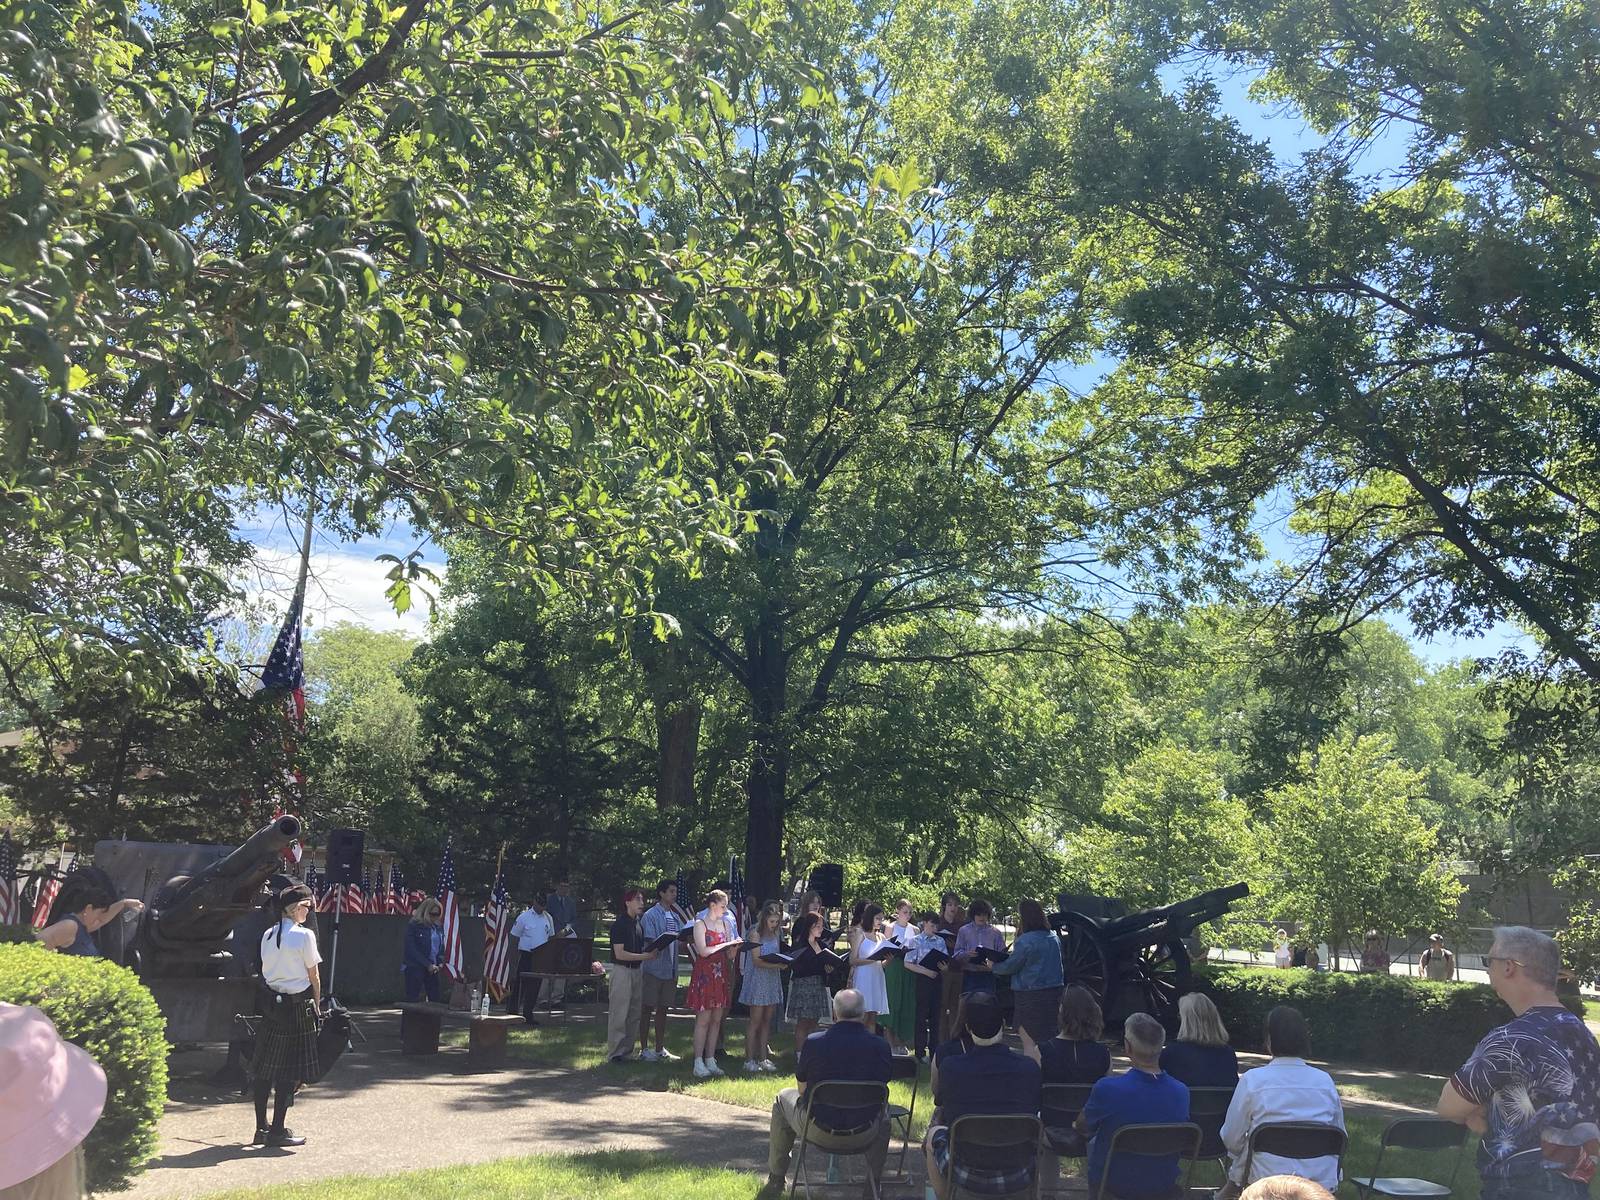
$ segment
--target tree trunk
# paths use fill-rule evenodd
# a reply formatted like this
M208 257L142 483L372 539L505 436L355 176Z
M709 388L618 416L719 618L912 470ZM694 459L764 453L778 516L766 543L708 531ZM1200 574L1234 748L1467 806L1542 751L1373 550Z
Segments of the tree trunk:
M789 759L788 731L786 725L788 660L783 645L783 620L770 609L764 609L746 631L752 747L748 787L748 804L744 870L747 894L766 900L777 898L781 890L782 847Z
M659 811L691 808L695 800L695 776L702 710L698 703L688 700L656 700L655 707L658 753L658 772L656 784L656 804Z

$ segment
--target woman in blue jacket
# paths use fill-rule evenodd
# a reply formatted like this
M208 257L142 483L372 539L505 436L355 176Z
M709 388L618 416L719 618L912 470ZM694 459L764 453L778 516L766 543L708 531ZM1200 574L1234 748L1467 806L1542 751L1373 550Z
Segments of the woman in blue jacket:
M996 976L1010 976L1014 1002L1013 1023L1021 1035L1024 1052L1032 1056L1036 1046L1056 1036L1058 1028L1058 1010L1063 990L1064 977L1059 938L1049 926L1043 908L1037 901L1026 899L1019 903L1020 931L1007 957L993 966Z
M408 1002L420 1001L425 994L428 1002L440 1002L439 974L443 951L443 935L440 925L442 906L438 900L430 897L420 902L414 911L407 927L402 968L405 984L405 997Z

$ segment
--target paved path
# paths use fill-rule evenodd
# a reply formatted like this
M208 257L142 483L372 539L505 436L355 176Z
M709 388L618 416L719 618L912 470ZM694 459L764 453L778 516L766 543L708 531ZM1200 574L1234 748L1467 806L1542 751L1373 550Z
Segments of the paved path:
M301 1093L290 1123L304 1129L310 1144L294 1152L244 1147L255 1125L249 1102L208 1087L202 1077L221 1062L216 1054L175 1055L171 1102L160 1126L160 1153L124 1196L134 1200L156 1200L353 1174L368 1175L486 1161L525 1154L617 1149L681 1152L692 1144L695 1158L750 1171L765 1171L768 1114L674 1093L669 1103L620 1080L608 1084L604 1071L567 1072L522 1062L500 1072L467 1073L464 1049L446 1050L436 1057L412 1058L399 1054L398 1013L380 1012L359 1015L370 1042L343 1057L322 1083Z

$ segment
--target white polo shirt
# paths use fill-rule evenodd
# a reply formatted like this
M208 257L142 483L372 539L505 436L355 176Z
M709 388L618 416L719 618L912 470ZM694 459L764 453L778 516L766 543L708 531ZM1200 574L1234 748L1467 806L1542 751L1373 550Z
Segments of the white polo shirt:
M548 912L538 912L531 907L522 912L512 926L511 935L517 938L519 951L530 952L553 938L555 932L552 918Z
M262 971L264 982L274 991L290 995L301 993L310 987L310 969L322 961L312 930L287 919L263 934L261 946L262 954ZM283 931L280 946L279 928Z
M1251 1161L1250 1180L1242 1179L1244 1156L1251 1131L1263 1123L1293 1121L1319 1123L1345 1128L1341 1100L1329 1074L1296 1057L1278 1057L1241 1074L1220 1134L1231 1156L1230 1178L1241 1187L1275 1173L1295 1175L1317 1182L1332 1192L1339 1186L1338 1160L1334 1156L1310 1160L1289 1159L1260 1152Z

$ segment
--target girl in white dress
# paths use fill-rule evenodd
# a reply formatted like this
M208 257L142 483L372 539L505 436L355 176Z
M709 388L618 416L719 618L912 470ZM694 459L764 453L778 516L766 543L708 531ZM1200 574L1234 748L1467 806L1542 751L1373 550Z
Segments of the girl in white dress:
M890 940L882 927L883 908L876 904L869 904L863 911L850 939L852 944L852 969L851 986L861 993L866 1011L866 1025L876 1032L878 1015L890 1012L883 963L865 961Z

